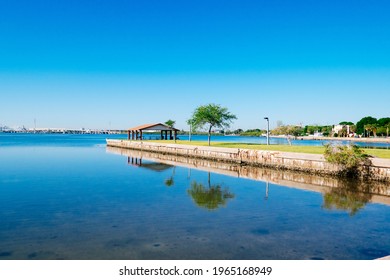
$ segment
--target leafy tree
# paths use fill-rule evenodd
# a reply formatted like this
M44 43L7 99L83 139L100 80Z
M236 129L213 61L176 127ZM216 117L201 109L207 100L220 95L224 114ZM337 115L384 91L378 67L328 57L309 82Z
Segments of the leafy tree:
M377 135L386 136L388 135L388 129L390 128L383 126L381 126L377 128Z
M350 131L350 133L356 133L356 129L357 129L356 125L350 125L349 129Z
M390 118L386 117L388 118L383 118L379 119L377 123L378 123L378 134L385 135L388 137L389 137L390 122Z
M292 135L296 137L301 136L303 132L303 128L299 126L289 126L287 132L288 135Z
M320 131L321 129L321 127L316 125L307 125L309 126L305 126L304 131L303 129L304 134L308 134L311 135L315 133L316 131Z
M362 118L358 123L357 121L356 128L356 133L361 135L363 134L365 130L364 126L368 124L377 124L377 119L370 116Z
M243 129L239 129L241 128L234 130L234 134L240 134L244 132Z
M339 137L347 137L348 135L347 127L345 125L340 131L339 129L338 136Z
M228 109L215 104L207 104L209 105L200 106L196 108L189 122L193 125L194 129L199 128L203 128L201 127L207 126L208 134L208 143L209 147L210 145L211 132L213 128L228 128L234 119L238 119L235 115L229 112Z
M352 122L343 121L343 122L338 123L341 125L354 125L354 123Z
M380 126L385 126L390 124L390 118L388 117L386 118L382 118L377 121L377 124Z
M172 128L173 128L176 122L176 121L170 119L164 123L166 124L166 125Z
M263 133L264 132L260 129L249 129L244 132L240 134L243 136L257 136L257 137L262 135Z
M292 135L296 137L301 135L304 133L304 129L302 127L298 126L290 125L286 125L288 126L280 126L274 129L271 133L274 135Z
M331 135L332 130L332 126L323 126L321 129L321 131L326 138L328 136Z

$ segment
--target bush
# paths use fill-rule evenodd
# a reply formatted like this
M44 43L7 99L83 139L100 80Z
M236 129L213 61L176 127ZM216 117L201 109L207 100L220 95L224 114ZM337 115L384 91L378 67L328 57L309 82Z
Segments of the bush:
M371 165L370 155L364 153L362 149L356 145L350 144L351 145L326 144L325 149L324 156L327 161L331 163L337 164L343 167L344 172L349 175L358 175L360 172L359 167L366 165L367 166Z

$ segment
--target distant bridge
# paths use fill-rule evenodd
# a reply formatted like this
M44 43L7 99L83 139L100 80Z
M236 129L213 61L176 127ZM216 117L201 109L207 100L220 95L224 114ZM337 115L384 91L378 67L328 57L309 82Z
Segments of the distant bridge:
M20 133L41 134L125 134L126 132L127 131L119 130L112 130L92 129L76 129L54 128L46 128L26 129L22 128L22 129L0 128L0 133Z

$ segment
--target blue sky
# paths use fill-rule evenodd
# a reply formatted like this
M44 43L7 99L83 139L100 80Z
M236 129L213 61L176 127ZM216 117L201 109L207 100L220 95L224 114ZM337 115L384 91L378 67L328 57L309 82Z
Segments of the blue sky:
M35 118L38 127L101 128L125 128L144 123L163 122L170 118L176 120L178 128L186 128L185 122L196 106L213 102L227 107L239 117L232 128L265 128L264 116L270 117L272 127L279 120L287 124L331 124L346 120L355 122L365 116L389 117L390 98L390 1L337 0L315 1L252 0L142 1L121 0L111 1L41 1L0 0L0 124L33 126Z

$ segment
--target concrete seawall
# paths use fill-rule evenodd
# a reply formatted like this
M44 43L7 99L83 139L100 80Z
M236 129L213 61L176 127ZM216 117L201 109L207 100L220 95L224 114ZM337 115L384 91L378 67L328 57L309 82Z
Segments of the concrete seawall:
M373 184L367 184L364 182L355 182L349 186L347 181L338 179L333 177L309 174L300 172L295 172L286 170L280 171L269 168L261 168L247 165L243 165L236 163L231 163L212 161L203 159L180 156L136 150L113 147L107 147L107 152L117 154L127 157L127 163L130 165L142 166L142 160L147 160L171 166L179 166L184 168L201 170L206 172L210 172L238 178L242 178L251 180L267 182L288 187L304 190L318 192L324 194L329 193L333 189L343 188L343 189L352 187L353 191L363 192L364 194L369 196L371 202L390 205L390 184L383 182L373 182Z
M325 175L336 175L340 174L341 169L338 165L327 162L322 155L284 152L242 149L184 145L174 144L168 144L152 142L131 141L123 140L115 140L107 139L107 146L114 147L165 154L210 160L220 162L235 163L243 165L266 167L283 170L290 170L303 172L312 174ZM390 160L373 158L371 166L364 167L370 174L372 180L390 181Z

